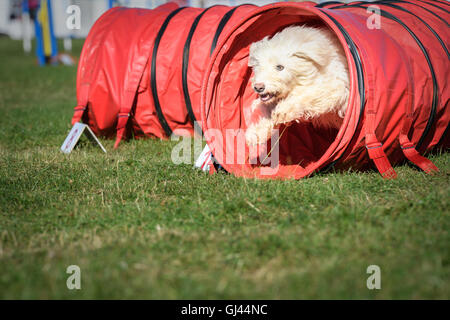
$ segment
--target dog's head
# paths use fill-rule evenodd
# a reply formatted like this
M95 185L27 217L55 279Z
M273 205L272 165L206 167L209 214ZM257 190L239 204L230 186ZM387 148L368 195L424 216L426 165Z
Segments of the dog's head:
M308 27L293 26L286 28L272 37L273 38L266 37L250 46L249 59L248 65L253 69L254 76L251 80L255 91L259 95L261 102L268 104L273 103L288 96L292 89L297 86L306 84L316 77L319 70L327 63L330 45L329 40L320 29Z

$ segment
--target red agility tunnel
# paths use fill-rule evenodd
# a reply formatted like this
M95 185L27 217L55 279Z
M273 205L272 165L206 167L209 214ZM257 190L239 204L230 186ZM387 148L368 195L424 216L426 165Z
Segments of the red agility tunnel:
M115 148L124 136L167 138L175 131L182 134L192 134L194 130L194 122L201 119L200 106L200 98L202 79L211 54L224 34L245 15L254 10L254 5L244 5L236 7L214 6L206 9L183 7L170 3L152 10L117 7L109 10L96 21L85 42L80 59L77 77L77 104L71 124L80 121L87 123L96 134L105 137L117 136Z
M394 178L396 174L392 166L407 159L430 174L438 169L422 155L437 147L449 148L450 144L448 130L450 120L448 75L450 74L449 34L450 6L444 1L423 0L394 1L358 2L347 4L331 2L320 5L313 3L278 3L259 8L245 15L224 37L214 52L204 78L202 93L202 117L205 136L216 162L227 171L237 176L265 178L300 178L332 169L367 169L375 165L384 178ZM247 65L250 45L266 36L271 36L288 26L304 24L329 27L341 43L347 58L350 76L350 98L345 117L339 130L315 128L308 123L302 122L279 128L279 139L270 142L262 157L255 161L245 142L245 129L249 126L248 114L251 103L256 97L250 82L252 71ZM274 147L277 151L276 161L270 159L274 154ZM378 20L379 26L368 26Z

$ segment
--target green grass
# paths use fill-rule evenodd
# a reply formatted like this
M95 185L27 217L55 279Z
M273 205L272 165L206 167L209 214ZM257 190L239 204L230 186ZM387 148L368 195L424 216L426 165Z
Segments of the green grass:
M429 157L442 169L438 175L429 176L408 166L397 167L398 180L384 181L376 172L324 174L299 181L268 181L246 180L223 174L209 175L192 169L190 165L175 165L169 160L174 141L142 140L123 143L117 151L112 151L113 141L103 141L109 153L104 155L99 148L87 146L77 149L70 155L60 154L59 149L69 129L75 98L76 69L67 66L37 68L33 57L22 54L20 43L0 38L0 299L105 298L188 298L279 299L330 298L373 299L450 298L449 249L450 239L449 154L437 154ZM65 269L72 263L81 267L81 290L67 290ZM368 290L366 269L371 263L381 267L381 290ZM80 52L81 42L76 42L76 50Z

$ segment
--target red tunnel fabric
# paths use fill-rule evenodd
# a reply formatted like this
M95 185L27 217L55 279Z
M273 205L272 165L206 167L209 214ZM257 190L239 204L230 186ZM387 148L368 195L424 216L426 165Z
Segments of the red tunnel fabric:
M407 159L428 173L439 170L422 155L437 147L449 148L448 128L450 120L448 76L450 72L449 51L450 36L448 23L450 19L449 6L444 1L428 0L357 2L346 4L331 2L316 6L316 3L280 3L264 6L249 13L226 34L215 50L203 79L201 107L205 137L217 163L228 172L238 176L265 178L302 178L318 172L333 169L367 169L374 165L385 178L395 178L396 174L392 166ZM279 131L280 138L269 142L257 161L245 143L244 133L249 123L249 108L256 96L250 85L251 70L247 65L250 44L267 36L271 36L291 24L325 25L332 30L343 46L348 62L350 77L350 98L343 124L339 130L322 130L314 128L309 123L295 123L289 126L282 126ZM373 15L381 21L379 27L369 28L367 22ZM277 159L272 151L278 147Z
M183 7L170 3L151 10L147 9L116 7L109 10L98 19L90 31L82 50L77 75L77 104L71 124L80 121L86 122L97 135L108 137L117 136L115 148L124 136L168 138L174 131L178 134L194 134L194 121L201 121L200 104L200 94L203 75L213 50L224 34L246 14L255 9L254 5L244 5L235 7L221 6L214 6L207 9Z

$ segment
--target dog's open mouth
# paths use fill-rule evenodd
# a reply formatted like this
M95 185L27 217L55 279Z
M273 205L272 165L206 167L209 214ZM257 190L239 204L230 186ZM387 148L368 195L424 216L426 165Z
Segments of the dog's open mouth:
M262 102L266 103L270 101L274 98L275 98L275 95L274 94L266 93L262 93L264 94L259 94L259 96Z

